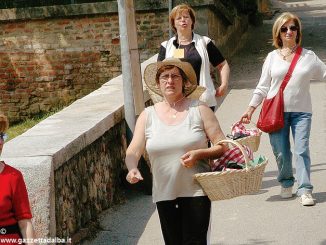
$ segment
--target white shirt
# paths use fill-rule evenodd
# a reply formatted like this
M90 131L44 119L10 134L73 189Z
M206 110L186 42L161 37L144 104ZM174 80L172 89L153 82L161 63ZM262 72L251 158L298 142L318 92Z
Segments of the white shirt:
M284 112L303 112L312 113L312 107L310 91L310 83L312 79L321 80L326 80L326 66L312 50L303 49L300 57L289 81L284 91ZM262 102L265 97L270 98L274 97L277 93L290 66L290 62L286 61L278 54L277 49L269 53L263 65L262 72L259 82L255 90L254 90L252 99L249 104L250 106L257 107Z

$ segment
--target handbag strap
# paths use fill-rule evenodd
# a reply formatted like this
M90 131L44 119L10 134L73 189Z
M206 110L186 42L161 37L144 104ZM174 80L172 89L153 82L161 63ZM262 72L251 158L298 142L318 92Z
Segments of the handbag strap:
M292 75L294 69L300 56L302 51L302 47L299 46L296 50L295 56L294 57L291 62L290 66L287 73L284 78L282 83L280 89L284 90L286 86Z

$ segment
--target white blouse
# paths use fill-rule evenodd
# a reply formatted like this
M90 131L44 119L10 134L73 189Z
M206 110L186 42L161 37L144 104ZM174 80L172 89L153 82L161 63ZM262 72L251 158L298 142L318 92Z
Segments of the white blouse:
M292 75L284 91L284 112L303 112L312 113L312 107L310 91L310 84L311 80L326 80L326 66L312 50L303 49ZM253 96L249 104L249 106L257 107L262 102L264 98L271 98L276 95L290 66L290 62L283 60L276 50L269 53L263 65L260 79L258 84L253 93Z

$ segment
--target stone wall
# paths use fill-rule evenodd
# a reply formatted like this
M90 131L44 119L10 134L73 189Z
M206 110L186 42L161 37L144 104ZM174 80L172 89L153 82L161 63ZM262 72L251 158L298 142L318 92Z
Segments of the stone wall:
M0 10L0 108L9 118L11 122L16 122L37 114L50 111L59 107L65 106L93 91L112 78L121 73L119 24L116 1L65 5ZM187 1L197 11L197 21L195 31L201 34L210 36L221 49L226 58L230 57L237 49L242 34L246 31L248 24L247 16L237 14L230 10L231 14L216 1L204 0L206 1ZM162 41L167 39L169 31L168 18L168 6L167 1L149 1L141 0L136 2L136 15L138 43L141 62L147 59L157 52Z
M123 193L122 189L126 171L124 160L126 148L126 127L124 119L123 102L123 91L122 76L121 75L106 83L98 89L78 100L59 112L47 118L24 133L6 143L3 150L1 157L5 162L22 171L27 187L33 215L33 224L38 238L71 238L75 242L88 234L88 229L92 223L96 223L99 213L105 209L123 201ZM145 100L149 99L145 92Z
M213 39L225 58L228 59L234 55L241 45L239 41L240 41L242 36L246 31L248 27L248 17L244 15L240 16L234 16L231 20L227 20L221 17L219 13L217 13L215 9L207 8L202 8L197 10L198 21L197 28L194 30L203 35L206 35Z
M126 149L125 132L126 124L121 121L90 145L86 147L60 166L55 172L54 178L56 199L55 208L57 229L56 234L59 237L68 237L79 232L79 231L88 226L92 222L96 221L99 213L115 204L120 203L124 198L122 188L122 175L124 167L125 149Z

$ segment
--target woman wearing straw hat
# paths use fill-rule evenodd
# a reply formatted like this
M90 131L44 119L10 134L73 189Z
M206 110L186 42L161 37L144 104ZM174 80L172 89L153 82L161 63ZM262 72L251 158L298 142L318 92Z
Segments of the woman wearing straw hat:
M34 238L34 232L31 220L32 216L29 203L27 191L23 177L20 171L8 165L4 162L0 160L0 184L1 188L0 195L0 244L21 244L22 238L27 239L30 241ZM9 125L8 121L6 116L0 113L0 156L1 154L6 136L5 132ZM32 244L32 242L26 242L23 244Z
M166 244L186 244L190 243L201 244L208 244L207 235L209 228L211 203L199 184L193 180L193 174L210 171L208 159L218 157L224 153L227 147L223 145L217 144L208 149L207 140L216 143L225 137L213 112L209 107L195 99L190 98L199 97L203 91L202 87L198 87L195 73L191 65L178 59L172 58L161 62L153 63L147 66L144 73L144 79L147 86L151 91L163 97L163 101L147 108L141 113L137 121L132 141L126 152L126 164L129 171L126 178L129 183L133 184L143 179L141 174L137 167L138 162L146 147L151 165L153 177L153 200L156 204L160 220L163 236Z

